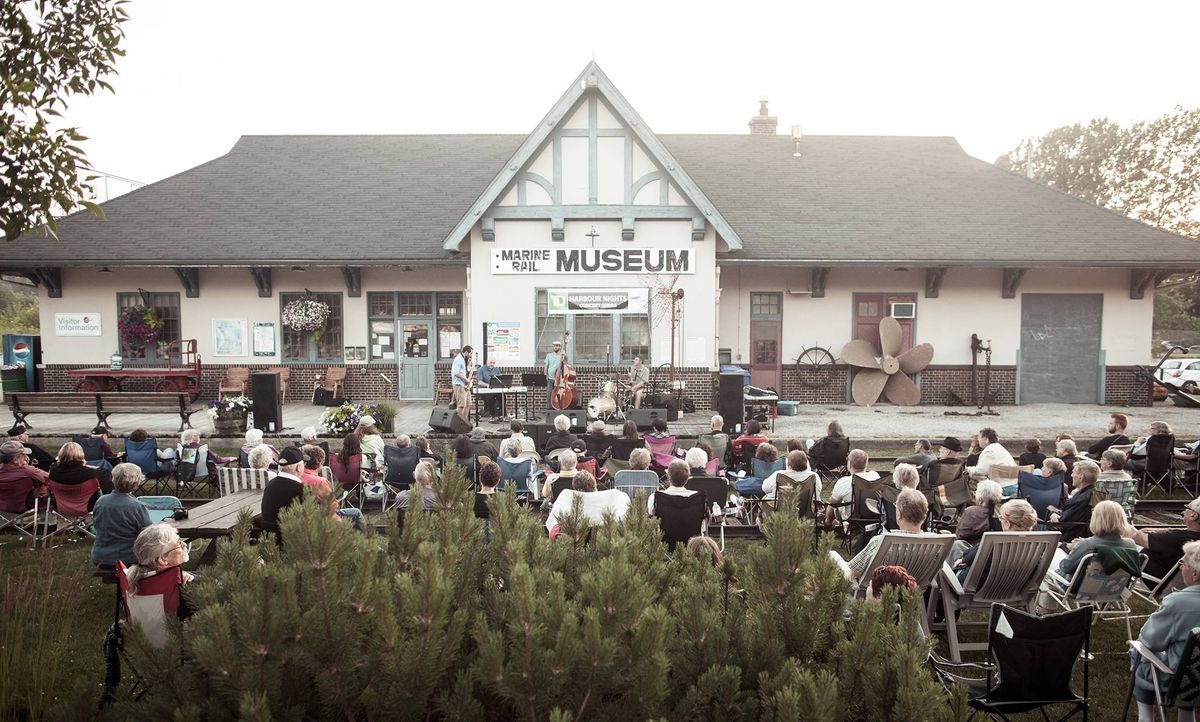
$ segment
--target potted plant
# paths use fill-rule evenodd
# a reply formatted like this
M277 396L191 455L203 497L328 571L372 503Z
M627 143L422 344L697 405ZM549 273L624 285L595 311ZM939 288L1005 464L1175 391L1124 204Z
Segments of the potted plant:
M357 427L359 418L363 415L363 406L349 403L344 403L340 406L328 408L321 415L320 422L328 433L343 436L351 432Z
M228 396L209 402L207 412L213 422L215 434L219 436L231 436L242 435L247 431L248 419L252 406L251 398L244 396Z
M382 433L394 433L394 423L397 413L397 409L395 405L385 402L381 402L366 407L366 413L372 416L377 421L376 425Z

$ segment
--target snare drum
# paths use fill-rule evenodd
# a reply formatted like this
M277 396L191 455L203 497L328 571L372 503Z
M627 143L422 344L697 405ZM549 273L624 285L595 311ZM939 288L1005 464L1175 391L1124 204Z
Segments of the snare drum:
M591 419L601 419L605 420L612 416L617 410L616 402L613 398L605 396L600 396L591 400L588 405L588 414Z

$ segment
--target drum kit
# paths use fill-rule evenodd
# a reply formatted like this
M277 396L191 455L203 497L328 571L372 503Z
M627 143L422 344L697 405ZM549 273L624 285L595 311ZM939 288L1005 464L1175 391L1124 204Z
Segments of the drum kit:
M617 374L612 374L600 387L599 395L589 401L587 408L589 418L601 420L606 422L619 421L625 421L625 410L630 403L631 391L631 385L625 381Z

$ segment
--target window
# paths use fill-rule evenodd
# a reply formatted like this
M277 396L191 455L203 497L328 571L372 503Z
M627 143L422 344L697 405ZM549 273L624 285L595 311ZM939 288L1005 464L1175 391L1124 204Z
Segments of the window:
M411 358L425 358L431 356L432 343L437 343L436 359L448 359L450 349L462 346L462 292L373 292L368 294L370 346L370 360L376 362L395 362L398 353ZM436 339L428 339L418 354L410 342L401 350L397 345L406 339L396 337L397 323L400 319L425 319L436 322ZM412 331L413 324L401 323L401 331ZM429 327L424 330L424 338L429 336ZM408 333L409 341L417 337L412 333Z
M343 361L343 334L342 293L313 293L312 297L329 305L331 312L325 327L319 338L314 338L317 332L304 332L291 329L281 322L283 351L282 356L284 361L301 362ZM305 297L305 293L280 293L281 311L288 303Z
M647 313L621 314L572 314L552 315L548 314L546 290L539 290L536 296L535 309L537 321L536 350L539 364L551 350L553 342L561 339L566 331L572 332L566 356L574 365L621 365L632 363L634 356L641 356L645 363L650 364L650 319Z
M170 342L181 340L180 294L176 292L154 293L129 292L117 294L118 319L125 308L144 306L153 308L162 324L156 344L148 346L139 344L126 344L123 339L119 340L120 353L128 364L151 366L167 363L167 347Z
M759 293L751 292L750 297L750 311L752 319L767 320L775 320L781 317L782 296L778 293Z

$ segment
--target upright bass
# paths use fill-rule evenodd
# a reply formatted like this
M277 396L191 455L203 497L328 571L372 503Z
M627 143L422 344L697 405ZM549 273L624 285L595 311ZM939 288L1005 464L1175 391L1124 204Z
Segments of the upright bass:
M577 373L573 367L568 363L565 350L570 336L570 331L564 333L563 345L564 349L563 356L554 376L554 386L551 392L550 405L556 410L572 409L578 397L578 391L576 387Z

